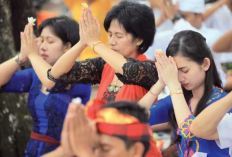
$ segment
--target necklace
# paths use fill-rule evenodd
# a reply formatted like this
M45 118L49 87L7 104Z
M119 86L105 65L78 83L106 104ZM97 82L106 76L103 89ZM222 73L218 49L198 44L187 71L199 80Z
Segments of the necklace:
M108 90L109 92L113 92L117 93L121 88L121 86L116 84L118 83L118 79L119 80L117 76L115 74L115 80L113 81L113 85L108 86Z

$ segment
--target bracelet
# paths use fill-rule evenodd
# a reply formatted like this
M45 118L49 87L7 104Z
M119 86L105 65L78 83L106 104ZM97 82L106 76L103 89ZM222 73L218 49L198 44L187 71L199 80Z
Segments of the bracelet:
M28 61L22 62L20 62L19 59L19 53L15 59L15 62L20 66L24 66L27 62Z
M92 48L95 54L96 53L97 54L94 49L94 47L98 44L103 42L101 41L97 41L93 43Z
M172 20L173 24L174 23L178 20L182 18L183 17L179 14L175 14Z
M176 90L170 91L170 96L174 95L175 94L183 94L182 90L183 89L179 88L174 89Z
M50 68L47 72L47 78L52 81L55 82L59 81L57 80L59 79L56 79L50 74L51 70Z
M151 92L151 90L148 91L152 94L152 95L157 97L158 95L159 94L155 94Z

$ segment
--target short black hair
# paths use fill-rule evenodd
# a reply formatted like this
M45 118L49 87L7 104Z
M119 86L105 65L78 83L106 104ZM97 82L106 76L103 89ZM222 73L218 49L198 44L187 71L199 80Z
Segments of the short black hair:
M122 1L111 9L106 16L104 23L105 30L108 32L110 25L113 20L118 20L119 24L123 26L127 33L128 33L132 34L133 38L143 39L143 43L138 47L138 54L142 54L152 45L156 31L155 22L155 18L152 10L147 6L143 4L135 3L137 2Z
M78 23L74 20L66 16L58 16L60 17L55 17L47 19L41 23L38 30L40 36L42 32L42 30L46 27L50 27L55 35L61 39L64 45L65 44L68 42L70 42L72 47L73 46L79 41L80 37L79 36L79 27Z
M144 123L148 122L148 118L147 114L146 109L140 106L139 105L139 104L135 102L123 101L119 101L117 102L113 102L106 105L101 108L114 108L118 110L123 113L128 114L136 118L141 122ZM148 141L141 141L141 142L144 146L144 151L143 156L145 156L150 147L150 142ZM125 143L126 148L129 149L133 144L134 146L135 141L128 140L122 139Z

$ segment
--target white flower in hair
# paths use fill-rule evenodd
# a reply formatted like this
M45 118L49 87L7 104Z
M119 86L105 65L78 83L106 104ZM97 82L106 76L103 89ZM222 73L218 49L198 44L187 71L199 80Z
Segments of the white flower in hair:
M28 23L33 24L31 25L35 25L35 21L37 20L32 17L28 17Z
M81 3L84 8L88 8L88 4L86 3Z

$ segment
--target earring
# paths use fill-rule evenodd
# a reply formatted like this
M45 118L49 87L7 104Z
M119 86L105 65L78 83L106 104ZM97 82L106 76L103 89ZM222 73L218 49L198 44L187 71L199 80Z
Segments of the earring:
M207 67L205 67L204 69L206 72L207 68Z

